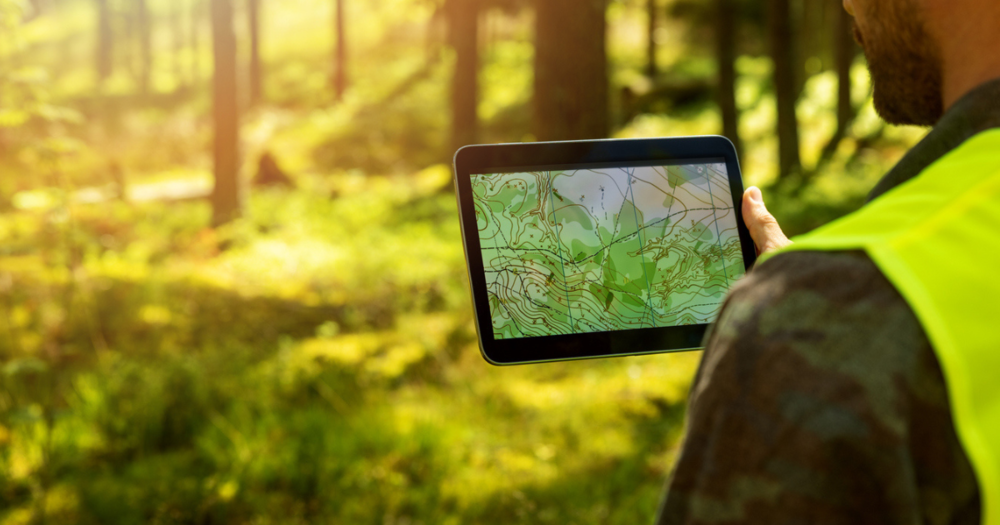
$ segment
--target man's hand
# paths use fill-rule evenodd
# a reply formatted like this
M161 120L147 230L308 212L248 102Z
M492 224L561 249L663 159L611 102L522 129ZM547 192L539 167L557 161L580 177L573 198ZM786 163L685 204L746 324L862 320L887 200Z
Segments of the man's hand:
M756 246L758 256L764 253L771 252L792 244L782 231L775 218L769 213L764 204L761 192L757 187L750 187L744 192L742 215Z

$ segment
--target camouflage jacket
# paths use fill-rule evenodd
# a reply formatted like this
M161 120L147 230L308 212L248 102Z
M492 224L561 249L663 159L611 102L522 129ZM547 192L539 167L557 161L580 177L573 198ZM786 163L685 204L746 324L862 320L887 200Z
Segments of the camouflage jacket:
M862 252L795 252L776 256L750 273L730 292L717 324L708 334L701 365L692 389L685 441L660 509L659 524L801 523L806 524L974 524L980 521L980 497L974 473L955 433L943 375L927 336L909 306L868 257ZM981 86L954 105L929 134L875 187L870 200L915 176L977 132L1000 126L1000 79Z

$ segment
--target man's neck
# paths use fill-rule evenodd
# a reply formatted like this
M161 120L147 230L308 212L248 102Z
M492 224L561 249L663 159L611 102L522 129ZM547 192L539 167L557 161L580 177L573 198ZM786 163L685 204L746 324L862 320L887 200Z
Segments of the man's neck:
M947 0L938 2L928 12L932 32L940 44L943 72L943 106L947 109L963 96L987 81L1000 77L1000 7L992 0Z

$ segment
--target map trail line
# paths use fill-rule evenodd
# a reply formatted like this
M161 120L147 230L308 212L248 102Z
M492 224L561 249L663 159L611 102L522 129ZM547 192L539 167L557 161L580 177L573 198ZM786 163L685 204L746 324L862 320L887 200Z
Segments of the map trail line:
M569 319L570 326L573 326L572 311L568 288L568 281L566 276L565 265L561 250L561 243L558 242L558 222L555 220L557 216L555 210L554 187L552 184L552 179L550 175L549 180L549 194L548 198L552 209L553 222L554 226L554 231L557 241L556 243L559 248L559 258L563 276L563 286L566 302L567 315Z
M633 206L633 215L638 228L636 234L639 238L640 244L640 257L643 261L642 266L644 278L646 284L647 290L650 290L649 279L646 269L644 250L645 242L642 237L642 232L646 227L639 228L638 226L639 222L635 206ZM631 170L626 170L627 179L629 184L629 192L632 196L633 202L635 201L633 185L632 184L635 169ZM651 323L652 327L656 327L655 317L652 316L653 309L650 303L652 297L647 293L645 304L650 314ZM646 316L644 311L643 317Z
M721 235L718 228L718 220L716 215L716 211L717 210L713 209L713 215L715 218L715 225L720 253L723 263L722 268L725 273L725 257L724 250L721 243ZM714 198L711 188L711 179L709 182L708 187L713 206L715 205ZM729 283L728 274L726 273L725 276L726 278L727 288L729 287ZM712 170L709 168L710 172Z

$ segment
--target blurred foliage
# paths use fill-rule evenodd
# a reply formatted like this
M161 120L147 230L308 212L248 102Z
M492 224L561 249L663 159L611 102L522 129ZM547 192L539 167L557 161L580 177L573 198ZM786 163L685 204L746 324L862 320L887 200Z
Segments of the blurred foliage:
M447 167L437 166L412 177L314 179L302 192L261 191L251 199L252 218L216 232L204 228L208 213L205 203L95 206L73 205L71 217L57 207L42 213L8 214L0 224L9 253L0 265L4 302L0 354L4 359L0 404L0 499L4 523L26 523L37 511L63 523L215 522L305 523L333 519L352 523L416 519L426 523L535 521L545 523L624 521L652 516L680 427L683 401L696 354L502 369L487 366L477 354L452 196L440 191L451 182Z
M478 355L447 158L448 84L454 58L445 45L438 3L424 0L348 0L351 90L340 104L329 88L332 0L263 1L264 103L245 110L242 126L246 179L263 151L272 152L296 187L251 190L246 218L213 231L205 195L211 187L210 54L207 17L202 0L150 0L153 58L150 93L138 93L136 32L127 30L130 1L108 1L115 10L115 69L103 82L95 71L94 0L0 0L0 523L631 523L651 521L681 433L687 393L699 356L693 353L500 369L486 365ZM747 183L763 185L769 206L790 233L803 232L856 208L875 181L922 134L921 130L884 127L873 112L863 60L856 63L853 93L860 115L830 161L819 163L822 150L835 128L836 76L821 65L806 76L799 108L805 177L795 184L777 183L771 68L753 37L736 65ZM617 95L614 101L618 137L669 136L717 133L719 118L711 97L713 67L703 1L673 1L657 38L662 79L644 78L644 2L616 0L608 11L612 94L625 88L650 102L631 114ZM530 12L519 2L499 2L483 14L480 118L488 141L530 140L533 44ZM760 11L747 8L747 24L759 24Z

